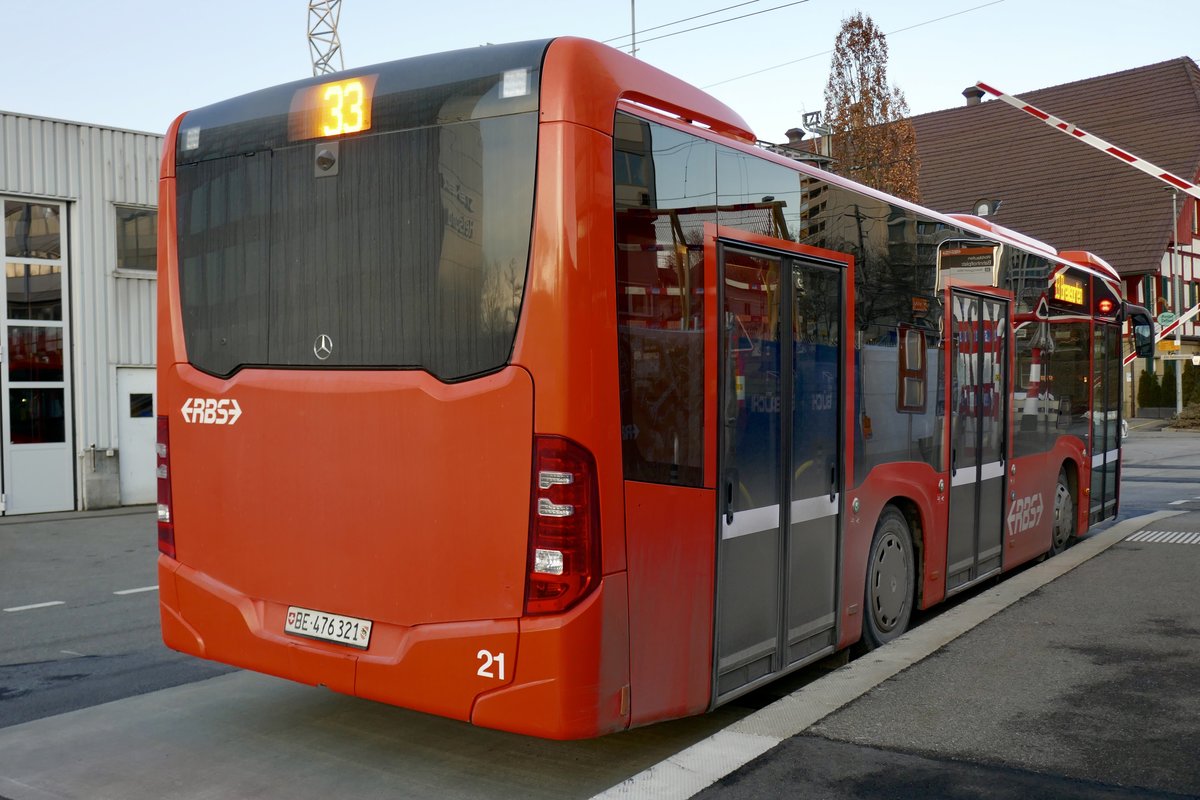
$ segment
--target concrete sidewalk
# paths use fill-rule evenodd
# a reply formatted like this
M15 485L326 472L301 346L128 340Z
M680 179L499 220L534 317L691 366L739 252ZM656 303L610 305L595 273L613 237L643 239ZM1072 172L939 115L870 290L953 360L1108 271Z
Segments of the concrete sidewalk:
M1145 418L1135 418L1127 419L1129 432L1147 432L1163 430L1169 425L1171 419Z

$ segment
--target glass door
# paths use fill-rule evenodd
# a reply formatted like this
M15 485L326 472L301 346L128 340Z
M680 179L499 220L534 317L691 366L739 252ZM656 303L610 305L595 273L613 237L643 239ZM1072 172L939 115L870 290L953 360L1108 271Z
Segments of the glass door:
M951 485L947 550L947 592L959 588L1001 568L1008 419L1006 376L1008 365L1008 302L989 297L951 289L953 350L951 380Z
M1093 344L1091 386L1091 456L1092 470L1089 514L1091 524L1115 515L1118 495L1120 444L1120 364L1121 360L1120 337L1120 325L1098 323L1093 326ZM1182 362L1176 362L1177 368L1182 369Z
M51 201L4 200L6 300L2 317L4 333L0 378L0 409L3 419L4 512L10 514L74 509L74 474L69 383L70 367L66 305L67 291L65 205Z
M782 480L784 405L779 328L779 297L783 258L722 245L719 251L719 274L722 280L724 321L722 362L723 388L722 440L718 485L722 493L718 563L717 610L717 698L780 670L782 595Z
M838 589L841 426L842 269L793 255L722 243L718 255L724 323L721 341L722 425L718 475L721 494L718 551L716 696L722 700L766 677L796 665L836 645L836 594Z

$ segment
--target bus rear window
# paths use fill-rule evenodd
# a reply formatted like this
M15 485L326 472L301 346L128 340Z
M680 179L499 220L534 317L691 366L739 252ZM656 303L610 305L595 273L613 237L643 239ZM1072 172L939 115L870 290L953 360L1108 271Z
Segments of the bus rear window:
M311 144L178 167L180 289L189 362L207 372L225 376L246 365L422 368L448 381L497 369L509 358L524 285L531 226L536 118L529 113L341 141L337 177L315 179Z
M503 368L511 355L529 256L537 133L537 78L543 46L535 43L468 53L445 61L440 72L423 64L379 66L371 123L318 139L289 137L288 112L305 83L265 91L187 114L180 125L176 170L179 282L188 362L207 373L225 377L246 366L422 369L448 382Z

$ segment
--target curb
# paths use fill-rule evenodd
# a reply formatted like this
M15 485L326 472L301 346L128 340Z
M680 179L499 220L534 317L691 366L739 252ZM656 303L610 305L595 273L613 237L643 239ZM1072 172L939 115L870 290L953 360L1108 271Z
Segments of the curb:
M0 527L14 525L42 524L57 522L83 521L90 519L140 515L144 514L149 515L155 513L155 505L132 505L112 508L72 511L52 512L36 514L25 514L0 517Z

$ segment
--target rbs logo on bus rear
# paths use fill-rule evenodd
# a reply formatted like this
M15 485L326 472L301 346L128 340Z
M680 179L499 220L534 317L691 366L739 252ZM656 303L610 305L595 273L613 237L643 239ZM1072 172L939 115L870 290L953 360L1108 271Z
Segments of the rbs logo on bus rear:
M242 412L236 399L227 398L223 399L194 397L186 400L181 410L184 423L198 424L234 425L240 417Z

